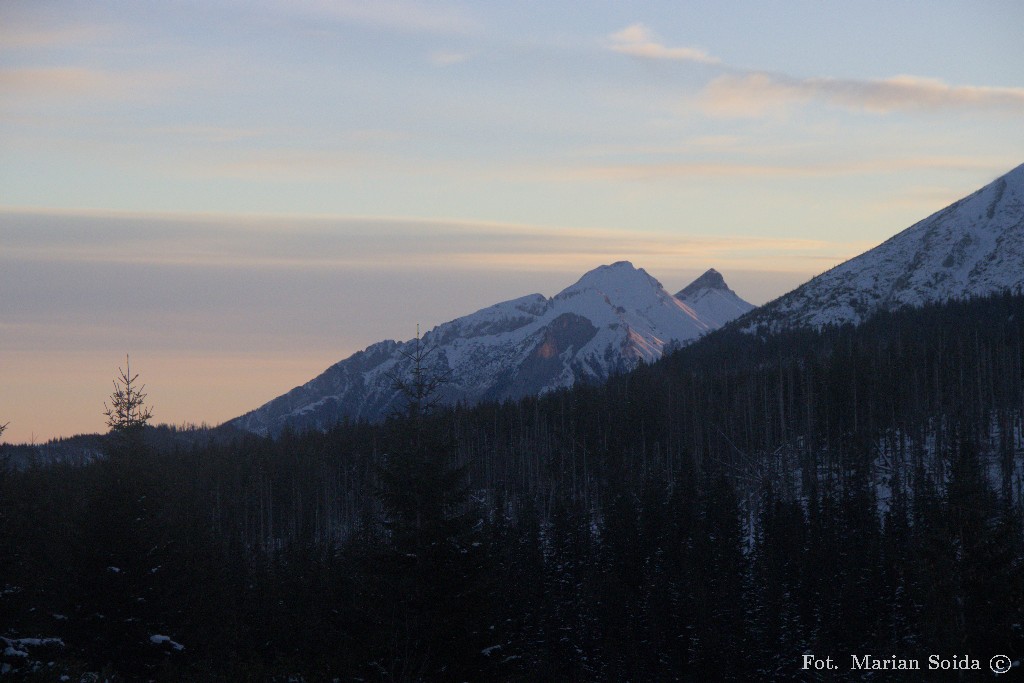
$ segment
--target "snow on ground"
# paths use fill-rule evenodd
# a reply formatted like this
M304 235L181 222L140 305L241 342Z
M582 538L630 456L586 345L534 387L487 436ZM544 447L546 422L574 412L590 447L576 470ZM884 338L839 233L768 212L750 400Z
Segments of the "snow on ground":
M150 642L156 645L167 645L177 651L184 651L185 646L173 640L168 636L160 634L154 634L149 637Z

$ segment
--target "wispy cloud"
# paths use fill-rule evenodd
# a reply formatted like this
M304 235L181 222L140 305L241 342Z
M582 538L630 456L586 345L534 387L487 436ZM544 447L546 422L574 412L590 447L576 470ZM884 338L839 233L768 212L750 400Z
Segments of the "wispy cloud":
M781 79L762 74L751 73L740 75L727 75L717 78L705 87L698 100L700 108L710 116L724 118L759 118L771 114L779 115L783 113L790 104L809 101L813 94L803 90L790 79Z
M636 23L610 35L610 49L619 53L650 60L671 60L716 65L728 72L711 81L698 96L698 105L707 115L724 118L755 118L783 114L792 106L816 101L847 109L877 113L900 111L945 111L958 109L993 110L1024 112L1024 88L951 84L939 79L908 75L898 75L881 79L814 77L799 78L789 75L727 65L704 49L693 47L669 47L660 42L648 27L641 23Z
M587 145L576 150L576 154L585 158L621 158L641 155L647 157L662 158L690 154L696 152L734 152L738 150L749 151L755 147L755 143L744 137L733 135L700 135L685 139L677 144L622 144L604 143ZM764 152L764 144L756 146L759 151Z
M442 51L440 52L435 52L430 55L430 60L434 65L443 67L461 63L470 59L471 55L467 53L457 52Z
M153 97L154 94L181 87L187 80L183 73L168 71L114 71L74 66L46 67L18 67L0 68L0 90L9 96L5 104L15 103L18 98L33 100L128 100L139 101Z
M852 256L870 245L818 240L741 236L688 236L649 231L565 227L434 219L289 216L271 217L189 214L147 214L98 211L51 211L0 208L0 234L5 242L5 257L23 261L140 264L159 266L276 269L367 269L458 270L468 272L485 270L581 272L607 262L628 258L655 269L701 268L712 262L724 267L755 268L766 260L776 264L776 270L809 271L808 260L834 260L836 253Z
M32 28L13 22L0 24L0 50L4 51L20 49L48 48L53 47L65 47L90 43L105 39L112 35L113 31L110 27L89 25L75 25L52 28Z
M644 59L685 61L708 64L719 64L720 60L702 49L693 47L669 47L659 42L652 32L643 23L636 23L610 35L610 49L616 52Z
M225 143L256 139L264 137L269 133L269 129L264 128L205 125L176 125L172 126L159 126L148 128L146 132L157 135L175 137L205 143Z
M439 3L423 3L404 0L289 0L285 2L268 3L275 11L312 15L329 20L413 33L462 34L474 32L478 27L478 22L459 9Z
M193 160L182 165L185 172L205 177L265 180L280 182L297 182L321 179L326 174L380 169L382 162L379 156L353 151L301 149L280 149L276 150L255 150L245 151L230 158L218 157Z
M994 173L1011 166L1016 162L1011 158L936 156L879 158L864 160L798 161L768 164L748 163L731 161L713 162L696 161L608 164L597 164L560 169L551 173L549 179L557 181L596 180L602 181L643 180L684 177L715 178L760 178L817 177L879 174L921 169L990 170Z
M71 95L86 92L113 92L123 88L122 81L109 72L79 67L12 67L0 69L0 88L9 93L17 93L37 95L44 94L60 96Z
M752 118L781 112L791 105L817 101L848 109L879 113L898 111L941 111L957 109L999 109L1009 111L1024 111L1024 88L951 85L937 79L902 75L878 80L823 78L796 78L784 75L752 72L719 76L706 87L699 98L700 105L707 114L729 118Z

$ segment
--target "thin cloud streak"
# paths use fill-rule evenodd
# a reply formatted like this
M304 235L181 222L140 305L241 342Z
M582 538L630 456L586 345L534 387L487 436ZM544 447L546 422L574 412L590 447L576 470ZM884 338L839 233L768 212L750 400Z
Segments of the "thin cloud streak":
M818 240L732 236L677 236L645 231L526 226L451 221L347 218L315 219L288 217L252 219L223 217L218 222L201 216L156 216L95 212L77 216L72 212L51 213L12 210L0 211L0 233L5 243L5 259L41 263L129 264L189 268L215 268L293 270L375 269L564 271L587 270L607 261L633 258L650 267L703 267L712 261L719 266L753 268L770 258L777 270L808 271L807 259L831 260L833 253L855 254L870 245Z
M157 93L178 88L186 84L187 78L180 72L162 71L114 71L72 66L56 67L33 67L0 68L0 88L8 97L1 109L6 109L11 104L38 101L70 101L76 104L87 102L101 103L109 100L143 102L149 100Z
M619 53L644 59L657 60L684 61L705 64L719 64L720 60L700 48L688 47L668 47L659 42L650 30L643 23L636 23L610 35L611 44L609 49Z
M0 69L0 88L10 93L47 94L58 96L75 95L79 93L101 91L112 92L124 87L123 80L108 72L80 67L21 67Z
M4 51L56 47L64 48L75 45L84 45L100 41L108 38L114 34L114 30L108 27L102 26L80 25L55 28L40 28L36 29L13 24L0 25L0 51Z
M783 75L756 72L724 75L712 81L699 96L698 103L707 115L724 118L758 118L771 113L781 113L790 106L816 101L847 109L881 114L899 111L922 111L931 112L961 109L982 109L1024 112L1024 88L1005 87L957 86L935 79L903 75L879 80L820 78L799 79Z
M260 152L244 155L250 157L236 160L197 164L188 168L188 172L203 177L270 179L284 182L306 180L322 180L324 172L364 172L369 168L379 167L382 160L372 155L330 150L295 149L272 152Z
M929 156L888 159L874 159L867 161L795 162L791 164L755 164L731 162L632 163L585 166L566 168L551 172L548 178L553 181L619 181L623 180L636 181L683 177L716 178L742 177L770 178L815 177L865 175L899 172L918 169L989 170L996 173L1014 164L1016 160L978 157L948 157Z
M399 0L374 0L370 2L359 0L289 0L285 2L268 2L263 5L274 12L312 16L324 19L410 33L469 34L480 28L478 22L458 9L438 4L427 5Z
M450 66L468 61L472 55L467 53L453 52L435 52L430 55L430 62L436 66L443 67Z
M258 139L267 137L271 131L267 128L253 128L207 125L174 125L170 126L159 126L147 128L145 132L151 135L168 136L205 143L226 143Z

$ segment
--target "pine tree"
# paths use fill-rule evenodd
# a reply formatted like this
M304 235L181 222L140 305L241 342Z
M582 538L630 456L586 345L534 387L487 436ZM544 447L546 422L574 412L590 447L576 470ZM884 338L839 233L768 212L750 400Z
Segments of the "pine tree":
M89 639L92 653L134 677L147 678L163 659L163 653L154 650L149 634L168 632L168 603L161 599L168 525L161 499L163 493L154 461L143 442L143 431L152 416L152 409L145 405L146 395L126 356L126 364L114 381L114 390L104 410L110 432L106 446L109 457L96 463L74 536L79 559L71 569L70 582L83 607L69 623L79 639Z
M112 431L123 434L136 433L148 424L153 415L152 408L145 405L146 394L144 393L145 385L139 386L138 381L138 374L131 375L129 358L126 354L126 364L125 369L119 368L120 377L113 381L114 391L110 397L110 405L104 403L104 414L107 419L107 425Z

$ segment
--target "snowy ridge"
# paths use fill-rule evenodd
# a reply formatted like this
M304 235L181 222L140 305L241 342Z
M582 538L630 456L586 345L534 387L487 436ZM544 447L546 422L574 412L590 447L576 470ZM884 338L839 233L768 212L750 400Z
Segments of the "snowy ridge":
M1024 287L1024 164L977 191L892 237L882 244L816 277L795 290L764 306L745 320L745 329L752 330L765 324L771 329L798 326L819 327L830 324L859 323L875 312L975 296L1006 290L1020 292Z
M716 279L693 282L686 298L673 297L649 274L624 261L594 269L551 299L535 293L491 306L431 329L420 342L432 350L427 361L431 372L448 377L441 399L449 402L511 399L567 387L580 380L597 380L659 358L668 345L687 343L753 307L730 291L715 270ZM393 378L409 376L412 362L406 357L416 340L406 342L382 341L341 361L311 381L232 421L236 427L262 434L277 433L287 425L299 429L326 429L343 419L382 419L401 405Z

